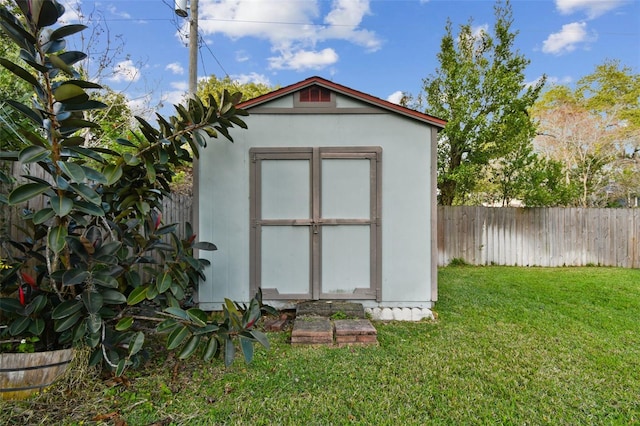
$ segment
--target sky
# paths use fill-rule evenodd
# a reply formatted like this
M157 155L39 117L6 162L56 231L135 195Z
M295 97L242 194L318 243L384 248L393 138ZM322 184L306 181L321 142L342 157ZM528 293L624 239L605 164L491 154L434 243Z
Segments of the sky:
M215 74L219 79L227 76L241 83L252 81L282 87L316 75L359 91L397 103L403 91L415 95L421 91L424 78L434 74L439 66L437 57L447 21L451 21L455 35L460 25L471 23L474 30L491 32L494 22L494 1L475 0L199 0L199 28L200 42L197 74L199 79ZM59 0L67 9L62 21L70 23L82 22L89 26L83 38L72 36L72 47L90 52L89 69L92 77L127 96L134 111L141 114L145 107L159 108L164 115L173 113L172 104L180 102L188 88L188 19L175 15L173 0ZM531 61L524 74L527 82L533 82L546 74L549 82L570 85L594 71L596 66L608 60L616 60L636 73L640 72L640 0L512 0L513 23L511 29L518 32L515 42L516 49ZM99 61L104 52L110 61Z

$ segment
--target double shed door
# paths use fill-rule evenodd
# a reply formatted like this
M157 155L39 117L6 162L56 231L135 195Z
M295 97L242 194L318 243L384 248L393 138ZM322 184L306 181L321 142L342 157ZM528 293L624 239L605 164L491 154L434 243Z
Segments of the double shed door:
M250 150L251 166L250 187L251 219L251 267L250 276L252 293L262 288L263 298L272 300L311 299L379 299L381 274L380 261L381 151L379 147L324 147L320 148L254 148Z

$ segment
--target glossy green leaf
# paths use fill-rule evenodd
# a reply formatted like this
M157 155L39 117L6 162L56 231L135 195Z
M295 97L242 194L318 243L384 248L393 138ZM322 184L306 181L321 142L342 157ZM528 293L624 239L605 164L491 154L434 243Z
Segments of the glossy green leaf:
M103 301L104 304L118 305L127 303L127 297L119 291L111 289L107 289L102 291Z
M42 125L43 121L42 117L38 111L34 110L19 102L14 100L6 99L4 101L35 123L38 127Z
M55 216L56 212L51 208L45 208L35 212L33 216L33 220L34 224L41 224L49 220Z
M79 268L76 268L65 271L62 277L62 281L63 285L67 286L80 284L86 281L90 274L89 272L83 269Z
M80 87L74 84L66 84L58 87L54 92L55 99L59 102L78 103L89 101L89 97L84 90Z
M100 172L90 167L82 166L81 166L86 178L98 183L107 183L107 180L105 176Z
M218 348L218 341L216 337L214 336L210 336L209 341L206 347L203 357L204 360L207 361L211 360L216 355Z
M28 329L32 322L31 317L20 317L11 322L9 328L9 332L12 336L16 336L21 334Z
M121 319L120 319L114 328L118 331L125 331L129 329L133 324L134 321L132 317L125 317Z
M129 295L129 296L127 300L127 304L131 306L139 303L146 299L148 287L146 286L142 286L135 288Z
M178 307L169 307L164 309L164 312L177 317L181 318L185 320L189 320L189 317L188 313L184 310Z
M76 153L80 155L85 156L99 162L103 164L105 163L105 159L94 149L87 148L80 146L72 146L67 148L69 152Z
M87 322L84 318L82 321L78 322L73 331L73 335L72 339L75 343L81 340L86 336L87 332Z
M60 86L70 84L86 89L102 89L103 85L102 87L100 84L85 80L71 79L72 80L67 80L60 83ZM60 55L62 56L68 54L78 55L78 60L85 59L80 55L86 55L82 52L69 51L64 53Z
M32 45L36 44L36 38L24 28L20 21L6 8L0 8L0 25L4 28L6 33L20 46L23 48L28 48L33 49Z
M145 158L145 168L147 172L147 177L150 183L154 183L156 179L156 172L153 160L149 158Z
M125 278L129 286L135 288L139 287L142 283L140 275L135 271L130 270L125 273Z
M65 239L68 234L67 227L63 225L59 225L50 229L48 241L49 247L54 253L59 253L65 247L66 243Z
M70 146L79 146L83 144L84 144L85 140L83 137L72 136L66 138L61 142L63 146L67 147Z
M207 322L207 314L203 311L197 308L191 308L186 311L190 319L199 326L205 326Z
M167 339L166 349L171 350L177 348L186 338L190 334L188 327L182 326L173 330L169 335Z
M31 145L20 151L19 157L19 161L23 163L29 163L41 161L49 157L50 151L42 146Z
M108 274L100 273L95 273L93 277L94 283L102 287L109 288L113 289L118 288L118 281L112 276Z
M50 188L50 185L39 183L26 183L15 188L9 195L8 200L10 205L15 205L29 200L41 194Z
M87 330L92 334L100 332L103 324L103 322L100 314L95 313L91 313L86 317L85 322L86 320Z
M216 324L208 324L205 326L199 327L192 330L193 335L199 335L210 334L215 332L219 330L219 326Z
M56 215L63 217L69 214L73 208L74 204L72 200L63 196L61 197L56 195L50 198L50 203L52 208Z
M201 336L193 335L188 341L179 353L178 358L183 360L189 358L197 349L201 339Z
M0 57L0 65L4 66L8 70L18 77L35 87L42 89L38 81L35 76L33 76L30 72L6 59Z
M101 207L87 202L83 201L76 200L74 203L75 209L79 211L88 215L97 216L103 216L106 214Z
M249 332L253 337L257 341L263 346L267 349L269 349L270 345L267 337L265 334L258 330L252 330Z
M39 0L41 1L28 1L28 11L32 18L31 18L36 24L38 28L43 28L54 24L62 14L64 10L63 6L56 2Z
M123 374L126 368L127 364L127 360L125 359L121 359L118 363L115 372L115 376L119 377L120 376Z
M69 329L75 325L82 317L82 312L76 312L68 316L63 317L60 319L55 320L54 325L54 330L59 333Z
M34 335L38 336L42 334L44 330L45 326L45 322L43 318L40 317L32 318L32 320L30 326L29 324L28 331Z
M95 291L90 291L86 290L82 292L81 299L84 304L86 309L90 314L94 314L98 312L102 308L103 304L103 297L99 292Z
M25 308L25 314L30 315L34 313L38 313L47 306L47 299L44 295L40 294L33 298L33 299Z
M63 60L58 56L54 54L52 54L48 56L48 58L53 67L61 70L67 74L69 76L73 77L74 73L74 71L72 67L71 67Z
M135 144L128 140L123 138L117 138L116 141L119 145L136 148L136 146Z
M81 24L72 24L64 26L58 28L53 31L50 36L51 39L60 39L76 33L82 31L88 27Z
M102 349L101 347L97 347L91 354L89 358L89 362L88 363L89 367L92 367L98 365L103 359L103 354Z
M122 156L126 164L130 166L135 166L141 163L140 158L130 153L126 153Z
M78 183L84 181L85 177L86 177L83 168L79 165L75 163L68 161L58 161L57 163L61 170L72 180Z
M193 244L193 248L199 249L200 250L213 251L217 250L217 248L215 244L208 242L197 242Z
M239 336L240 344L244 357L244 358L247 363L251 363L253 359L254 352L254 348L253 341L250 340L243 336Z
M142 348L144 344L145 338L145 336L143 332L137 332L131 339L129 343L129 356L132 356L139 352Z
M86 201L97 206L99 206L102 200L99 194L96 193L92 188L87 185L83 183L72 183L70 185L71 189L79 195Z
M168 272L164 272L158 277L157 282L157 288L159 293L163 293L167 291L170 287L172 283L172 279L170 274Z
M18 298L12 298L5 297L0 299L0 309L6 312L17 313L22 311L23 307L17 299Z
M81 310L83 306L82 302L75 300L69 300L62 303L54 308L51 315L53 319L61 319L72 315L77 312Z
M226 367L228 367L233 363L235 356L235 347L233 341L228 337L225 338L224 361Z
M180 324L175 320L171 318L170 318L161 322L156 328L157 333L162 333L167 332L172 330Z

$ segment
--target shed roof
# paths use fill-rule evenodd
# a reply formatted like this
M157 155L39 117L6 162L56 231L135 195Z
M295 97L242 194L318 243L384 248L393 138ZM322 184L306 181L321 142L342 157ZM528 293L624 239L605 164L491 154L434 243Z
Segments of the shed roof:
M315 85L323 87L344 95L383 109L423 122L442 129L446 125L446 121L439 118L404 107L336 83L317 76L313 76L304 80L243 102L238 105L239 108L248 109L261 105L278 98L291 94L307 87Z

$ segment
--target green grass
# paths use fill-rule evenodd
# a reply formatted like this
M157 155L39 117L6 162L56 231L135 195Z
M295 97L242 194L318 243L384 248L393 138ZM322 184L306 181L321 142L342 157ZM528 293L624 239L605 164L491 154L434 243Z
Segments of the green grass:
M143 371L132 373L129 386L110 386L102 381L89 391L77 388L66 396L69 408L53 399L69 390L62 384L36 399L20 403L0 403L0 424L78 424L109 413L108 425L118 417L130 425L163 424L294 424L298 425L359 424L534 424L632 424L640 422L640 271L611 268L528 268L463 266L443 268L439 271L440 299L436 306L438 321L414 323L377 323L379 347L335 348L308 348L290 347L285 333L270 335L272 350L258 350L253 364L246 366L239 359L227 372L219 363L205 364L192 360L179 365L172 357L156 359Z

